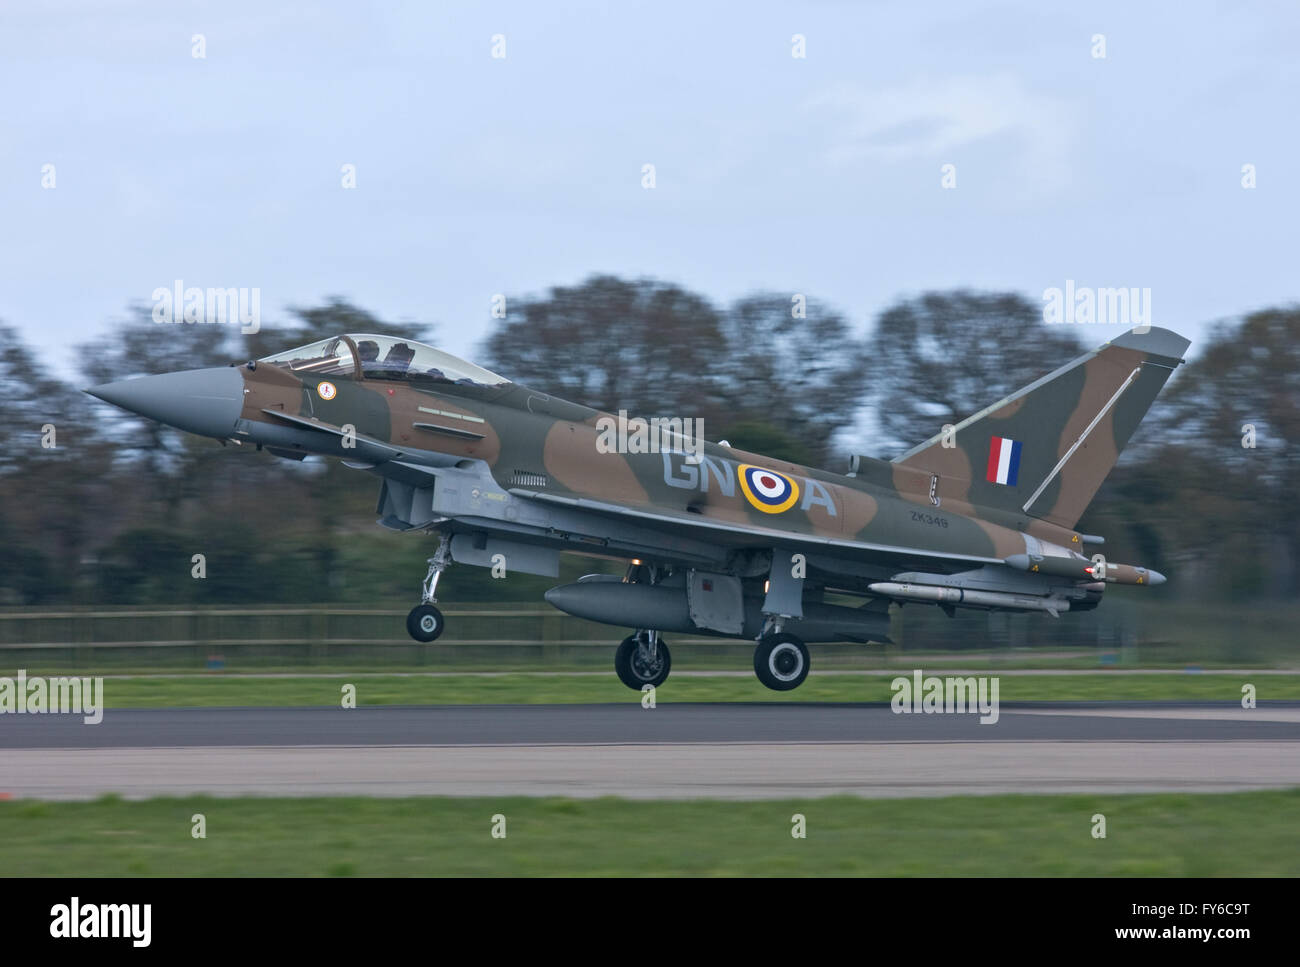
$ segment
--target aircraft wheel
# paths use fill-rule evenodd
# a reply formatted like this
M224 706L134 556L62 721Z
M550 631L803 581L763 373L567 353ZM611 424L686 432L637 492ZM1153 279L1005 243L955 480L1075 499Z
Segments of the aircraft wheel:
M420 642L431 642L437 639L442 633L445 627L445 623L442 613L435 606L428 604L421 604L412 609L408 615L407 622L407 630L412 638Z
M789 633L764 636L758 643L754 655L754 668L759 681L768 688L779 691L791 690L799 686L806 679L810 665L809 653L802 640Z
M617 647L614 664L616 673L621 681L630 688L639 691L646 685L659 686L667 679L671 665L671 658L669 650L663 637L659 637L656 652L656 661L652 664L648 664L640 653L639 642L637 636L630 636L622 641Z

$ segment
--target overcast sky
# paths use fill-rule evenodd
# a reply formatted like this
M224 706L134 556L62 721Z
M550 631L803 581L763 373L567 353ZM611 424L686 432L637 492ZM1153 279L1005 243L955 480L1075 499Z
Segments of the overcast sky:
M284 319L283 307L342 294L386 319L436 321L442 346L469 358L489 327L492 294L534 294L602 272L675 280L720 302L757 288L807 293L842 309L859 329L899 295L955 286L1019 290L1038 301L1049 286L1150 287L1154 322L1196 336L1206 321L1296 299L1300 6L1281 3L1041 3L403 3L154 2L6 4L0 16L1 320L17 326L51 364L71 345L107 331L129 305L182 278L187 286L260 287L264 328ZM356 189L342 188L342 165L356 165ZM941 187L942 165L955 165L956 189ZM1257 188L1242 188L1244 164L1256 166ZM1120 331L1095 329L1081 339L1098 344ZM806 58L792 57L792 35L805 36ZM656 187L643 188L643 164L655 165ZM42 166L54 165L55 188L42 188ZM491 56L495 34L505 35L505 58ZM1094 34L1105 35L1105 59L1094 57ZM194 58L193 35L202 34L206 57Z

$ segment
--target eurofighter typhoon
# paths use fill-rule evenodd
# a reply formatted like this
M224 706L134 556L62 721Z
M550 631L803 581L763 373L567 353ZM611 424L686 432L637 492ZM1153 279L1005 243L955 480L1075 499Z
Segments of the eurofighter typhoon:
M997 611L1062 613L1096 608L1108 584L1155 585L1166 579L1155 570L1107 561L1092 548L1103 539L1076 531L1077 522L1190 343L1170 330L1134 329L1078 358L890 461L857 456L843 475L692 439L688 429L667 430L668 444L648 453L609 445L613 416L528 388L417 341L380 335L346 334L255 361L109 383L87 391L112 404L192 433L265 449L278 457L329 456L381 478L377 514L385 528L440 535L407 630L418 642L437 640L445 626L435 598L439 577L452 562L557 577L563 551L628 561L625 575L591 575L546 592L552 606L575 616L634 629L615 649L615 671L631 689L664 683L672 663L664 632L754 640L754 670L765 687L787 691L803 683L811 664L805 642L886 642L891 602ZM825 602L826 593L861 598L858 608Z

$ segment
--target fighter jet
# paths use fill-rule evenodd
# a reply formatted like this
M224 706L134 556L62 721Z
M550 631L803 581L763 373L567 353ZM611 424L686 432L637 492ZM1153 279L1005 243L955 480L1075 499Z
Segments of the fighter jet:
M612 415L535 391L425 344L390 336L351 333L241 364L112 382L86 391L110 403L183 430L297 460L320 454L380 478L377 521L388 528L440 537L406 629L419 642L435 641L446 626L435 599L439 578L452 562L557 577L561 552L627 561L625 575L594 574L546 592L548 602L569 614L633 630L615 649L615 673L633 690L665 682L672 663L664 632L754 640L755 675L766 687L783 692L800 686L810 670L807 642L887 642L890 603L1059 615L1096 608L1108 584L1150 586L1166 580L1155 570L1107 561L1097 550L1104 538L1078 532L1076 524L1190 342L1170 330L1146 327L1126 332L889 461L857 455L844 475L693 439L681 427L669 426L656 447L608 445ZM858 607L826 601L828 595L860 601Z

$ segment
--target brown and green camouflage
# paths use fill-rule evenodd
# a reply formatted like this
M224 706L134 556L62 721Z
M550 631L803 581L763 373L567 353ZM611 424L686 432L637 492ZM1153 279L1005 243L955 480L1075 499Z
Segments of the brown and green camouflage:
M554 574L559 552L575 552L631 561L625 584L679 586L691 603L692 626L707 633L767 633L787 620L806 622L826 590L861 595L865 612L879 612L892 601L928 601L944 607L1059 611L1095 607L1106 583L1158 584L1159 572L1108 562L1095 553L1102 540L1076 531L1078 521L1189 345L1186 339L1163 328L1127 332L890 461L858 456L846 475L774 459L686 436L668 436L655 448L632 439L622 452L606 452L613 415L534 391L416 342L384 336L349 335L226 370L203 370L99 386L95 395L174 425L297 459L311 453L335 457L381 478L380 523L400 530L435 531L451 539L449 559L486 566L496 551L517 570ZM701 617L708 576L735 583L745 614L716 620ZM832 615L816 630L830 639L882 636L837 624Z

